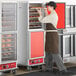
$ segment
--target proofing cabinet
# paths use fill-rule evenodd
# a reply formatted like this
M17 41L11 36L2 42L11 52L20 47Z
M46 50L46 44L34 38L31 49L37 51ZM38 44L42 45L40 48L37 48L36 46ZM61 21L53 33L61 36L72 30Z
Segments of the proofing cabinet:
M38 12L37 12L36 8L39 9L37 8L42 8L43 6L43 4L41 3L34 3L22 2L24 3L20 3L19 6L20 6L19 11L19 15L18 13L19 17L19 19L18 23L19 21L18 34L18 65L22 65L27 66L28 70L30 69L30 66L34 66L44 64L44 59L45 55L44 52L45 54L44 49L44 43L45 39L44 41L45 32L44 34L43 24L39 22L38 18L39 16Z
M46 37L44 28L47 26L45 24L40 22L38 19L39 15L37 11L37 9L41 8L42 14L44 16L45 16L44 9L43 10L44 6L45 8L44 3L40 2L22 2L24 3L20 3L19 6L20 6L19 11L20 9L18 16L19 14L19 19L18 23L19 21L18 32L18 56L17 54L18 58L18 65L22 65L27 66L28 71L29 70L31 66L35 66L44 64L45 52L45 35ZM59 15L60 19L59 19L62 24L63 25L59 28L64 28L65 26L65 3L59 3L58 5L58 9L57 7L56 11ZM63 15L62 16L63 20L61 20L61 15L58 11L61 9L60 6L62 7L63 11ZM60 27L60 24L59 25Z
M0 72L10 70L12 70L13 73L15 73L15 69L17 69L17 5L18 7L17 2L1 2L0 5Z

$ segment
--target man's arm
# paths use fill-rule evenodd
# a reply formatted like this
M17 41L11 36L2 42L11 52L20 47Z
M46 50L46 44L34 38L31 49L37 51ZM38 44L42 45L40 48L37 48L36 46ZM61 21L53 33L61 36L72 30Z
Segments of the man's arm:
M40 16L39 18L38 18L41 23L50 23L54 24L54 20L52 16L49 15L45 17Z
M40 16L39 18L38 18L41 23L49 23L53 24L56 29L57 22L58 20L55 16L51 16L49 15L45 17Z

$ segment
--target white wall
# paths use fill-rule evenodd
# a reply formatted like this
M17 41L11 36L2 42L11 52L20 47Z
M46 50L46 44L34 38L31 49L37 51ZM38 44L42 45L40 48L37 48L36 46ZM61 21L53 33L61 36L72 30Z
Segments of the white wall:
M43 2L47 2L51 1L60 2L64 2L68 5L76 5L76 0L0 0L1 1L27 1L38 2L36 1Z
M64 2L68 5L76 5L76 0L28 0L31 1L38 1L42 2L40 1L47 2L51 1L60 2Z

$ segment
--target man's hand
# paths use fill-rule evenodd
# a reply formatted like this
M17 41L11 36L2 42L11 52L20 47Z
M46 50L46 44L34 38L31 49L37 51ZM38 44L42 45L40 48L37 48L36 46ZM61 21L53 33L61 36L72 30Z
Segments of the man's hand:
M47 8L44 8L45 13L46 17L48 15Z
M40 16L42 16L41 8L37 9L36 9Z

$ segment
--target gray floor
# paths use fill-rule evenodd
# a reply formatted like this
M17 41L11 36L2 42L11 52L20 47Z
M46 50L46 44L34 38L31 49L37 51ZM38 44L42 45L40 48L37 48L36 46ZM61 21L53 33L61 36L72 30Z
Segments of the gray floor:
M3 73L5 74L0 76L59 76L59 75L51 73L41 72L43 73L37 72L40 70L38 68L34 68L30 71L27 70L26 67L23 66L24 67L20 66L22 67L19 67L18 71L17 69L16 75L14 75L10 72L11 73ZM64 65L68 68L70 68L70 69L67 70L72 70L70 71L74 72L74 74L70 76L76 76L76 62L74 63L75 62L70 63L72 62L68 63L67 63ZM68 76L66 75L61 75L64 76ZM72 68L70 67L74 67Z
M33 72L28 74L16 75L19 76L76 76L76 67L71 67L73 68L67 68L69 69L67 70L72 72L72 74L64 74L62 75L56 72L55 73L51 72Z
M34 72L32 73L20 75L16 75L19 76L74 76L72 75L64 74L66 75L54 74L49 72L45 73L47 72L42 73L44 72L41 73L39 72Z

